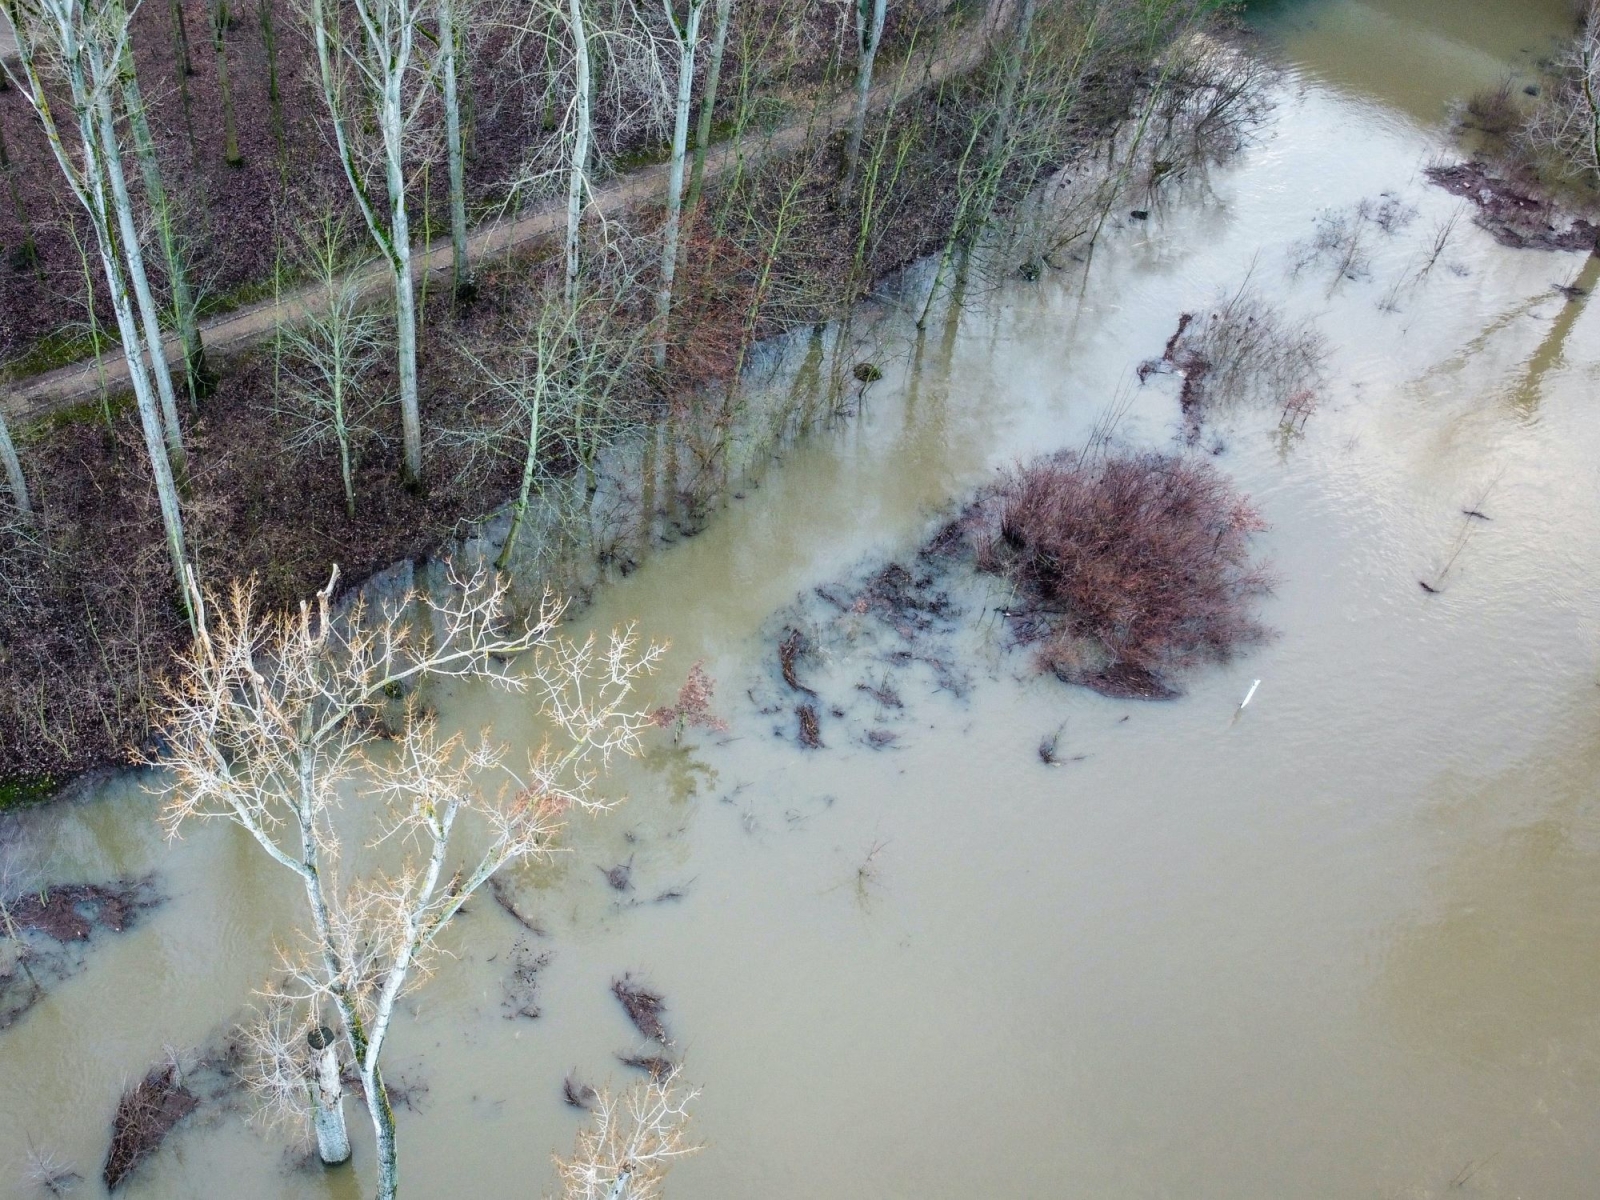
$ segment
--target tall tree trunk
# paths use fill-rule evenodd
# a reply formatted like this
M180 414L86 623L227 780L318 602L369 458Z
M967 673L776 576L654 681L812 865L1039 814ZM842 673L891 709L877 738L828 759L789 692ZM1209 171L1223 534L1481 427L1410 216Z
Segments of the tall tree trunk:
M687 19L680 26L671 7L671 0L665 0L667 11L678 37L680 55L677 98L661 265L661 281L657 297L658 333L655 349L655 363L659 370L666 365L670 313L679 246L683 188L690 112L692 99L695 55L704 0L689 0Z
M568 185L567 211L565 301L569 314L576 311L581 263L580 257L583 202L592 131L592 90L590 51L581 0L568 0L574 51L574 90L575 126Z
M197 154L189 79L194 73L187 34L185 15L181 0L169 0L169 13L176 71L187 138L192 160Z
M243 160L238 141L228 64L225 37L230 17L227 0L210 0L210 20L223 119L225 161L231 166L240 166Z
M149 359L149 371L155 380L165 431L165 442L173 471L180 481L187 477L187 464L176 400L159 321L159 311L151 292L118 145L110 89L108 85L99 89L95 103L98 119L103 171L110 188L111 206L115 212L122 252L127 264L128 280L137 305L143 333L143 347ZM96 72L97 77L111 69L109 64L102 64ZM134 349L138 353L139 342L135 340ZM124 330L124 347L129 346Z
M701 101L696 138L695 153L690 182L687 206L693 211L701 195L705 163L711 137L721 72L732 9L732 0L717 0L716 21L706 82Z
M396 296L397 347L404 467L407 482L414 487L422 484L422 455L417 368L417 313L402 153L403 117L400 75L394 75L383 99L384 136L386 144L386 182L390 203L389 249Z
M864 132L875 60L886 19L887 0L855 0L859 52L856 88L856 101L845 149L844 174L840 191L841 203L847 202L853 192Z
M518 495L513 507L512 520L504 543L495 563L496 570L504 571L508 564L522 527L530 498L532 484L537 468L540 445L540 404L537 395L529 415L529 429L524 462L524 467Z
M1003 54L1003 75L996 122L992 131L988 154L991 164L998 163L1009 131L1035 14L1037 0L1020 0L1015 33L1010 51Z
M206 372L204 350L198 325L198 314L174 224L170 201L164 186L130 49L125 43L121 64L124 103L135 152L140 166L148 204L154 217L168 276L174 317L183 347L186 379L191 405L195 406L209 392L210 380Z
M369 1072L363 1072L363 1084L367 1099L367 1105L375 1136L375 1149L379 1175L376 1200L395 1200L398 1186L398 1168L395 1124L393 1111L383 1080L381 1069L375 1062Z
M396 298L397 353L403 442L403 474L409 486L422 486L422 455L417 376L417 312L411 261L404 167L405 108L401 89L409 66L415 33L414 10L406 8L381 26L363 19L361 36L366 39L370 55L379 62L361 62L362 73L377 93L372 99L383 141L388 209L387 228L374 203L348 135L339 74L333 61L338 30L321 0L311 0L311 19L322 90L329 112L341 166L372 238L390 267ZM355 54L343 45L337 49L342 56Z
M460 39L455 0L438 0L438 16L443 97L445 110L452 242L453 290L458 300L470 300L475 290L467 257L467 231L464 184L464 153L459 102L458 53Z
M342 1164L351 1158L351 1148L343 1110L343 1089L335 1046L336 1034L325 1026L320 1026L306 1035L312 1055L314 1075L310 1083L313 1106L313 1124L321 1163L329 1166Z
M3 468L14 506L27 521L32 521L33 511L28 490L18 454L2 410L0 410L0 464Z
M258 18L266 53L268 74L267 83L273 133L277 145L282 169L287 168L287 144L282 109L281 91L279 77L275 21L272 8L272 0L258 0Z

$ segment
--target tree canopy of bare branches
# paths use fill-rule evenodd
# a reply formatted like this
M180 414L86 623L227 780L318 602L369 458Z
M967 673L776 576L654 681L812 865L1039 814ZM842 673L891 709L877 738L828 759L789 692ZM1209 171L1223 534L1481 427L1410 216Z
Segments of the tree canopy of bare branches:
M237 583L225 596L194 597L200 632L166 698L168 785L162 821L174 837L193 820L220 819L236 824L303 885L307 921L300 943L287 949L253 1039L261 1058L258 1086L290 1109L304 1102L314 1067L305 1033L336 1023L342 1053L360 1077L377 1147L380 1200L393 1200L399 1182L395 1123L380 1064L397 1000L428 977L438 960L440 934L469 898L504 866L552 853L564 813L606 808L598 785L613 756L635 754L651 714L632 702L638 681L655 668L664 646L640 643L632 629L578 642L556 632L564 606L549 597L525 620L508 619L505 584L483 572L464 580L453 573L442 599L412 594L375 612L359 602L344 616L333 610L334 580L297 614L258 616L249 586ZM408 702L392 732L383 712L398 694L437 678L474 678L533 697L549 736L516 768L486 730L476 737L445 733L433 717ZM345 845L360 830L358 850Z

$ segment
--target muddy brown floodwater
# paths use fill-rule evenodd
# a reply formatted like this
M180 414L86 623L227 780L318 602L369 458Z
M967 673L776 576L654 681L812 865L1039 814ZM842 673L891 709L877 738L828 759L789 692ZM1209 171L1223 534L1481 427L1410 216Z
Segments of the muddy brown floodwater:
M1417 267L1458 200L1424 183L1449 99L1538 58L1566 20L1561 0L1330 0L1273 7L1258 18L1296 64L1264 140L1142 221L1116 227L1088 269L1015 282L933 323L924 341L892 311L879 325L885 371L854 420L796 443L705 526L599 592L582 625L632 620L673 643L672 678L704 658L730 730L658 749L615 779L627 805L575 829L557 866L513 881L518 905L547 935L529 935L487 896L461 921L452 966L415 996L391 1043L390 1075L421 1086L400 1114L404 1191L412 1197L544 1195L578 1119L561 1101L562 1078L625 1082L617 1055L645 1050L609 987L625 971L666 997L665 1025L696 1084L703 1153L675 1170L670 1194L702 1200L898 1197L1584 1197L1600 1169L1600 693L1599 689L1600 425L1594 414L1600 314L1551 290L1584 270L1581 255L1506 250L1464 218L1433 271ZM1273 525L1262 540L1281 582L1262 613L1279 636L1165 704L1114 701L1033 676L995 627L993 583L958 585L952 644L971 687L906 671L881 749L826 705L883 673L871 640L835 642L804 670L822 696L821 750L796 746L792 718L758 711L780 682L775 643L796 597L911 551L951 505L1017 457L1079 444L1119 396L1130 402L1117 434L1132 446L1171 447L1182 432L1175 378L1135 379L1184 312L1240 281L1253 262L1253 281L1288 314L1314 317L1331 344L1329 398L1299 439L1282 442L1266 415L1237 412L1204 439ZM207 826L169 850L136 776L26 815L19 834L41 877L96 881L158 872L165 899L0 1037L0 1194L15 1194L29 1139L75 1164L94 1195L116 1100L164 1051L208 1041L247 1005L295 908L289 882L234 830ZM278 1138L212 1106L191 1117L122 1188L128 1198L308 1198L370 1195L370 1150L356 1112L357 1169L325 1173L299 1166ZM1318 214L1390 192L1418 215L1392 233L1366 228L1363 272L1287 271ZM530 737L518 702L464 688L443 701L446 722ZM510 973L543 952L535 1019L507 1015ZM1056 767L1042 764L1037 745L1059 729Z

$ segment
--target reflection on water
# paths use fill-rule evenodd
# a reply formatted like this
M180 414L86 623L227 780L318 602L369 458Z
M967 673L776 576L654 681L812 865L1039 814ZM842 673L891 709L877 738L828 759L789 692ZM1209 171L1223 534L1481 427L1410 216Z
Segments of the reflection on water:
M598 627L634 618L674 644L672 680L703 658L730 732L661 748L614 780L632 798L612 816L576 824L558 864L514 881L544 930L539 1020L506 1019L503 987L514 942L532 936L487 899L460 920L448 969L413 997L393 1040L392 1075L425 1086L399 1118L409 1195L538 1196L577 1122L558 1094L565 1073L621 1082L636 1037L607 989L618 973L636 971L666 996L668 1025L696 1083L705 1152L678 1168L672 1194L685 1197L1088 1196L1584 1196L1600 1166L1596 826L1589 799L1596 774L1600 428L1591 417L1597 317L1551 291L1583 266L1580 256L1507 251L1465 222L1435 271L1400 289L1457 201L1420 183L1419 168L1441 145L1434 127L1455 62L1488 79L1562 19L1557 5L1325 2L1285 6L1274 18L1309 69L1284 98L1273 137L1146 222L1118 219L1090 269L969 294L921 335L889 304L871 334L886 376L861 396L858 415L796 442L688 537L601 588L579 621ZM846 739L802 752L756 701L776 679L773 615L813 588L915 546L949 506L1015 458L1082 442L1116 397L1130 400L1121 438L1166 447L1181 433L1175 379L1135 380L1177 320L1247 273L1289 315L1314 317L1333 345L1328 403L1289 444L1249 413L1217 428L1218 461L1262 506L1280 586L1264 613L1281 637L1166 706L1112 701L1032 677L983 611L997 599L974 582L957 638L971 693L905 684L898 740L881 751ZM137 779L26 818L44 878L96 878L160 867L169 902L0 1040L0 1192L32 1137L96 1176L117 1091L164 1050L207 1042L249 1002L295 909L289 882L232 830L206 827L168 851ZM370 1151L357 1140L358 1171L325 1174L227 1112L188 1125L125 1189L129 1197L341 1198L364 1193ZM1287 268L1318 214L1388 191L1421 211L1404 231L1370 234L1370 278L1341 282ZM441 698L444 721L525 742L535 731L517 702L464 687ZM798 338L778 386L821 398L830 369L830 334ZM658 453L633 494L671 491ZM1060 729L1063 767L1040 763L1039 739ZM1390 36L1424 65L1365 55ZM634 886L619 894L599 870L627 860ZM848 682L864 667L841 652L826 668ZM1262 686L1239 721L1229 719L1253 678Z
M1538 82L1539 64L1573 28L1574 6L1569 0L1275 0L1251 6L1255 25L1283 44L1292 58L1309 76L1379 102L1383 106L1429 124L1442 120L1451 105L1481 88L1496 86L1509 77L1517 88Z

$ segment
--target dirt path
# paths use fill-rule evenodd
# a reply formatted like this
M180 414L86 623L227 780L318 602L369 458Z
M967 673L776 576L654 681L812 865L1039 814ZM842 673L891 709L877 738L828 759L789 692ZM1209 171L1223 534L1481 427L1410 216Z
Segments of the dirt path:
M0 394L0 404L8 420L21 426L98 395L102 377L113 394L127 384L128 366L119 349L101 356L17 381ZM209 360L218 365L267 340L278 325L302 320L321 289L308 287L204 321L200 329ZM869 102L874 110L886 107L896 90L920 91L972 68L979 60L1007 0L999 0L957 45L946 51L917 56L903 64L881 64ZM712 180L733 170L742 160L747 166L800 150L810 139L843 127L852 113L853 97L846 94L821 111L780 129L713 146L708 153L705 172ZM561 198L530 208L517 217L492 222L474 231L469 238L469 259L476 264L524 249L565 229L565 199ZM591 211L611 218L652 202L665 193L668 165L664 163L621 176L595 190ZM448 281L452 267L449 240L413 257L413 275ZM389 289L389 274L380 259L352 270L364 296L375 298ZM165 342L166 359L175 366L181 364L181 347L174 333Z

